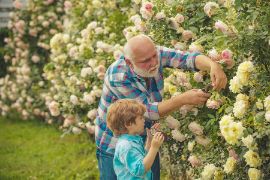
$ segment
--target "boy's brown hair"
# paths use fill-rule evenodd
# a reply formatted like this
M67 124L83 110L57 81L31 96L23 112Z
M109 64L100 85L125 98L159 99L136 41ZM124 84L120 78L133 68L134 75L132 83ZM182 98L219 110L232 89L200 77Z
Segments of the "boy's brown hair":
M127 130L126 126L135 123L135 119L139 116L143 116L146 110L146 107L141 103L135 100L131 99L120 99L110 105L107 115L107 123L108 127L112 130L115 135L118 136L122 134L127 133Z

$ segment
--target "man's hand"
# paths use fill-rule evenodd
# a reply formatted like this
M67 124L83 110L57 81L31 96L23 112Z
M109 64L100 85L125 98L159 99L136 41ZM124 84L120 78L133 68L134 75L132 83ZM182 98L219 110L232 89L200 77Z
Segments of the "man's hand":
M213 87L214 87L214 89L219 91L220 90L226 87L227 82L227 78L222 68L221 69L221 65L216 62L215 62L208 57L204 55L198 55L195 60L195 65L197 69L204 71L210 71L210 75Z
M199 89L191 89L193 90L189 90L182 94L179 95L182 96L182 101L183 99L184 104L193 105L201 105L205 104L208 99L210 96L210 94L208 93L206 93Z
M215 62L211 63L210 71L210 75L214 91L215 90L219 90L218 91L225 88L227 83L227 78L223 70L219 64Z
M163 101L158 104L158 108L159 114L160 116L164 116L180 107L184 105L204 105L210 96L210 94L208 93L203 92L201 89L192 89L181 94L174 96L170 99Z

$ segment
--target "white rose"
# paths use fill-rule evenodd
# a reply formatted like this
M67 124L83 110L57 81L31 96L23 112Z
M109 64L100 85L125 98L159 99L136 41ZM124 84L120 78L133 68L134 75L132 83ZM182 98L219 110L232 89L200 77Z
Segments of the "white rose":
M174 129L176 130L172 130L171 134L172 132L172 138L180 142L183 142L185 140L185 136L178 130Z
M164 12L162 11L160 12L158 12L155 17L157 20L160 20L165 18L166 16Z
M188 144L188 150L191 151L192 151L196 143L195 141L189 141Z
M73 133L75 134L79 134L83 131L81 129L77 127L73 127L72 130Z
M233 157L229 157L226 162L224 166L222 167L224 167L224 171L228 174L233 172L235 168L236 162L236 161Z
M236 76L234 76L233 79L230 80L230 84L229 89L234 93L239 93L241 90L243 86L242 85L238 77Z
M249 179L252 180L260 180L261 176L261 171L255 168L249 168L248 173Z
M97 109L93 109L89 111L88 110L87 116L89 119L94 120L96 117L97 113Z
M91 103L92 105L95 101L95 96L94 96L89 93L86 93L86 91L83 95L83 101L90 105Z
M264 105L267 111L270 111L270 94L269 96L265 98L264 103Z
M254 141L253 137L250 135L248 135L248 136L244 138L245 137L242 137L242 141L245 146L250 149L251 149L252 145L253 145Z
M82 68L81 73L80 72L81 77L85 78L87 76L92 74L93 72L92 68L90 67L86 67L88 68Z
M205 166L201 175L203 176L201 177L205 180L210 180L213 176L217 168L216 168L214 164L209 164Z
M270 122L270 111L267 111L265 114L265 118L267 122Z
M72 95L70 97L70 102L75 105L77 105L79 102L78 98L76 97L78 96Z

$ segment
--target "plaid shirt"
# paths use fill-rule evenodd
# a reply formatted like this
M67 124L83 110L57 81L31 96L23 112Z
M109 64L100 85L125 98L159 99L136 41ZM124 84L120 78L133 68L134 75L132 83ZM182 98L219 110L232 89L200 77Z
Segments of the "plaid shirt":
M106 152L110 154L114 154L117 138L113 136L112 131L107 127L106 122L107 109L112 103L119 99L123 99L127 98L131 99L135 99L142 102L146 107L145 119L155 120L159 120L158 106L158 102L162 101L163 90L164 86L163 73L163 67L170 67L193 70L196 70L195 63L195 57L200 53L194 53L186 52L159 46L157 46L158 58L160 62L159 74L155 77L149 78L149 85L150 83L148 90L146 83L144 79L136 74L126 63L123 55L118 60L111 64L106 73L103 86L103 92L99 104L97 117L95 121L95 137L97 148Z

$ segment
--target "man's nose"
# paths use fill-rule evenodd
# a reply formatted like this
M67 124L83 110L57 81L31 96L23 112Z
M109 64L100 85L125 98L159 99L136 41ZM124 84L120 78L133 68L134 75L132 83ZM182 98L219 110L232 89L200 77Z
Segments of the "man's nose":
M151 60L150 68L155 67L157 64L157 59L153 57Z

